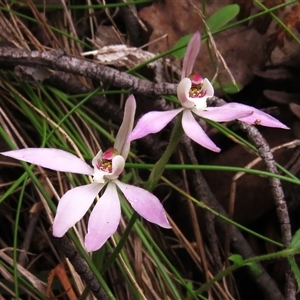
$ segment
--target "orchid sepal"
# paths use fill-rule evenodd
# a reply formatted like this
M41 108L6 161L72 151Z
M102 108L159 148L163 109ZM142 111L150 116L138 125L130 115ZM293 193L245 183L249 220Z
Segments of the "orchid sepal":
M59 202L53 224L53 236L57 237L61 237L82 218L89 208L93 202L95 198L104 186L105 185L97 183L93 183L73 188L66 192L62 197Z
M124 195L127 200L131 205L134 210L141 216L148 221L155 224L167 229L171 227L167 219L164 208L158 198L148 191L139 187L134 186L123 183L118 180L114 181L118 187Z
M129 142L143 137L147 135L152 133L156 133L160 131L177 115L184 109L182 108L181 108L169 111L154 111L147 113L140 118L137 123L135 127L129 136L128 139Z
M38 165L42 167L62 172L68 172L87 175L93 175L93 169L86 163L82 160L76 156L70 153L63 150L51 148L25 148L23 149L13 150L0 153L2 155L30 163Z
M184 131L189 138L195 141L195 142L208 149L215 152L220 152L221 149L215 145L213 141L209 138L202 128L197 122L192 114L193 113L189 110L184 110L182 118L182 126Z
M232 102L234 103L228 103L222 106L224 108L244 110L244 111L247 110L251 109L254 113L248 116L236 118L240 121L242 121L252 125L258 125L276 128L287 129L291 129L285 125L275 118L268 114L260 110L253 107L238 103Z
M195 61L200 50L201 42L201 36L200 32L197 31L192 37L189 42L187 48L184 58L183 63L181 78L182 79L189 76L192 72Z
M135 99L133 95L130 95L127 100L125 104L123 121L117 134L116 139L114 144L114 148L118 151L121 156L123 156L125 160L127 159L130 148L130 142L128 139L129 134L132 132L136 107L136 103Z
M119 197L116 188L115 183L109 182L103 194L98 201L95 206L91 213L88 224L88 231L85 237L85 246L88 252L95 251L102 247L109 237L115 233L118 227L120 221L121 215L121 210L120 206Z

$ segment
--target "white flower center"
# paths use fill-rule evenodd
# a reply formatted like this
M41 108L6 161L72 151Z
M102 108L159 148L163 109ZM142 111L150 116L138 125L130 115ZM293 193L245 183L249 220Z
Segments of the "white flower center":
M207 107L206 96L205 98L206 92L207 91L203 89L203 83L194 83L192 80L192 85L189 92L189 100L193 102L194 103L197 110L202 111Z
M92 176L93 176L93 178L94 182L99 183L105 183L107 181L104 177L104 176L110 174L108 173L100 170L96 170Z
M108 180L103 177L112 173L112 161L110 160L103 159L100 157L99 157L96 162L96 164L94 168L94 172L93 176L94 182L100 183L104 183Z

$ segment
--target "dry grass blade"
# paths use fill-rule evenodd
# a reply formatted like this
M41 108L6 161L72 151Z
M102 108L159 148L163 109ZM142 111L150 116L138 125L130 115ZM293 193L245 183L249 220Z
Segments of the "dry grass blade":
M19 265L17 265L18 272L25 278L38 290L43 294L46 294L46 284L40 280L30 272L26 270L26 269ZM14 263L12 259L2 250L1 252L0 250L0 258L7 263L12 267ZM11 277L11 281L13 282L13 280Z

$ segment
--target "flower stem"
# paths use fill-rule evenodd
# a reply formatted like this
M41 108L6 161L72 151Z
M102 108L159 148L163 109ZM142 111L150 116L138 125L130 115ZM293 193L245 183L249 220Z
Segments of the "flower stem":
M162 175L166 165L177 146L182 136L183 132L183 130L181 124L181 117L179 117L176 122L171 135L170 142L167 148L161 158L157 161L152 170L148 180L146 184L146 188L148 191L152 191L156 186Z
M216 282L220 280L227 275L232 273L234 271L241 267L247 266L247 265L251 267L252 266L258 262L265 260L267 260L279 258L290 258L291 256L296 254L300 252L299 248L290 248L277 252L258 256L243 260L241 264L235 263L219 273L215 276L214 275L213 279L202 285L199 289L195 291L198 295L201 294L206 291Z
M181 118L178 118L173 129L169 144L166 150L160 159L156 163L153 168L151 172L148 180L146 184L146 189L151 192L155 187L160 179L163 173L165 166L168 162L170 157L174 151L178 144L183 134L183 130L181 124ZM118 255L123 247L128 237L131 230L135 223L138 218L138 213L134 212L119 242L113 252L109 258L105 263L101 269L101 274L103 274L115 260Z

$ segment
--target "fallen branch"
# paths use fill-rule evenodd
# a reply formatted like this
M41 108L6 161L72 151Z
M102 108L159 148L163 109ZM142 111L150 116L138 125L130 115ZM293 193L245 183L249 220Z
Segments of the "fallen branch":
M0 47L0 63L4 66L16 66L18 65L34 67L44 67L49 69L56 70L78 75L81 75L91 79L100 81L105 84L109 84L119 88L129 90L133 93L140 94L147 96L155 96L175 94L176 92L176 85L168 83L155 83L140 79L134 76L100 64L96 62L89 61L85 59L77 58L66 55L63 50L40 52L42 51L30 51L14 48Z

